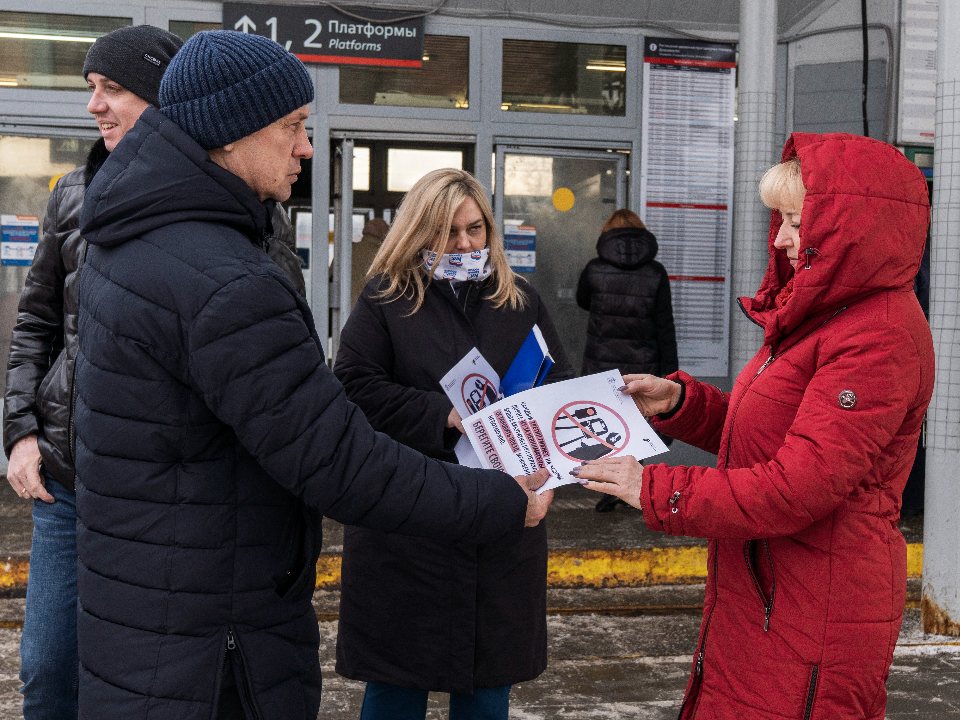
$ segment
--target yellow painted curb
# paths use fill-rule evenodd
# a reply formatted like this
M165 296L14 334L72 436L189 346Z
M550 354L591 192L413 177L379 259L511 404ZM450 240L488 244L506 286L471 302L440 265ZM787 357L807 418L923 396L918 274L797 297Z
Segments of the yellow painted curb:
M907 543L907 576L910 578L918 578L922 577L923 559L923 543Z
M0 591L25 590L27 583L29 564L29 556L8 557L5 562L0 559Z
M685 547L684 546L647 549L602 550L562 550L549 552L547 581L550 588L592 588L635 587L663 584L689 584L705 582L707 563L707 546Z
M323 590L335 590L340 588L341 580L341 555L338 553L321 553L317 563L317 570L316 589Z
M606 549L578 550L554 550L549 553L547 583L549 588L594 588L635 587L669 584L693 584L705 582L707 573L707 548L703 546L678 546L661 548L612 550ZM0 567L0 593L26 590L29 569L29 556L9 557ZM323 590L338 590L341 583L341 555L337 553L323 553L318 560L316 588ZM923 549L922 543L907 544L907 573L910 578L922 577Z
M705 582L707 574L707 546L676 546L674 547L614 550L605 549L583 550L555 550L548 553L547 588L595 588L636 587L672 584L695 584ZM322 554L317 564L317 589L335 590L340 588L340 555L335 553ZM919 578L922 574L923 545L919 543L907 544L907 562L908 578Z

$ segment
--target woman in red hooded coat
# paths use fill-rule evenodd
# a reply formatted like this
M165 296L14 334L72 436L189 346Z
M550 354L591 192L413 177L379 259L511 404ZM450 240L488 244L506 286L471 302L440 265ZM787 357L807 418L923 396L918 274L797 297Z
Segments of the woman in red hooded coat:
M773 209L769 239L770 263L756 297L739 299L744 313L764 329L764 344L727 394L680 371L663 380L650 375L628 376L626 389L659 431L719 455L717 468L642 466L629 457L592 462L574 471L588 487L615 495L640 508L650 529L711 539L703 621L680 718L703 720L783 719L824 720L883 720L886 701L885 684L901 624L906 593L906 544L897 526L903 492L934 383L934 356L930 330L911 288L924 248L929 216L926 182L919 170L892 146L860 136L795 134L787 142L781 163L765 175L760 194Z

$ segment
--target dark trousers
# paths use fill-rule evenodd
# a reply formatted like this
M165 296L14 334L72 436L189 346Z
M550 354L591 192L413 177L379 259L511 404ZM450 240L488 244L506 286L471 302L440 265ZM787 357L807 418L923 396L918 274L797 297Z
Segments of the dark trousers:
M423 720L427 710L428 691L411 689L385 684L367 683L362 707L360 720ZM495 688L476 689L472 694L451 693L449 719L454 720L506 720L509 712L509 697L511 685Z

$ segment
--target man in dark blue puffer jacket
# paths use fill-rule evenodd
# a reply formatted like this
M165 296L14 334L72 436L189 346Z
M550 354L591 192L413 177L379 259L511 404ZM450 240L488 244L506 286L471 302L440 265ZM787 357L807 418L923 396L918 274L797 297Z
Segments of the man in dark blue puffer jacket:
M326 366L308 306L261 246L268 218L263 200L286 200L302 160L313 155L304 127L313 94L312 82L299 60L268 39L226 30L196 35L181 49L162 80L159 111L149 108L111 155L88 190L80 223L89 248L81 281L76 413L76 444L79 572L80 718L103 720L209 720L217 718L315 720L320 704L319 630L311 603L322 513L345 523L453 541L486 543L541 520L552 496L531 493L546 477L513 478L431 460L373 431Z

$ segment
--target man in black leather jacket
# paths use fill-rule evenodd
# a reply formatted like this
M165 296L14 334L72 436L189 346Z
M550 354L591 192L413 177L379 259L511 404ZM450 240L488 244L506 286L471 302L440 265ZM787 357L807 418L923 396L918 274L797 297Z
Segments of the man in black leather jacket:
M74 364L76 356L79 279L87 248L79 230L79 216L85 193L97 171L146 107L157 104L160 80L168 62L183 43L177 36L149 25L119 28L97 41L90 49L82 70L92 93L87 109L96 119L102 136L92 147L85 165L60 178L49 200L41 239L19 303L17 323L12 336L5 395L3 426L4 450L10 459L8 482L21 497L34 500L34 531L24 630L21 647L25 718L65 718L77 716L76 560L74 470ZM302 295L304 284L290 223L281 207L274 205L271 215L275 232L268 240L268 251Z

